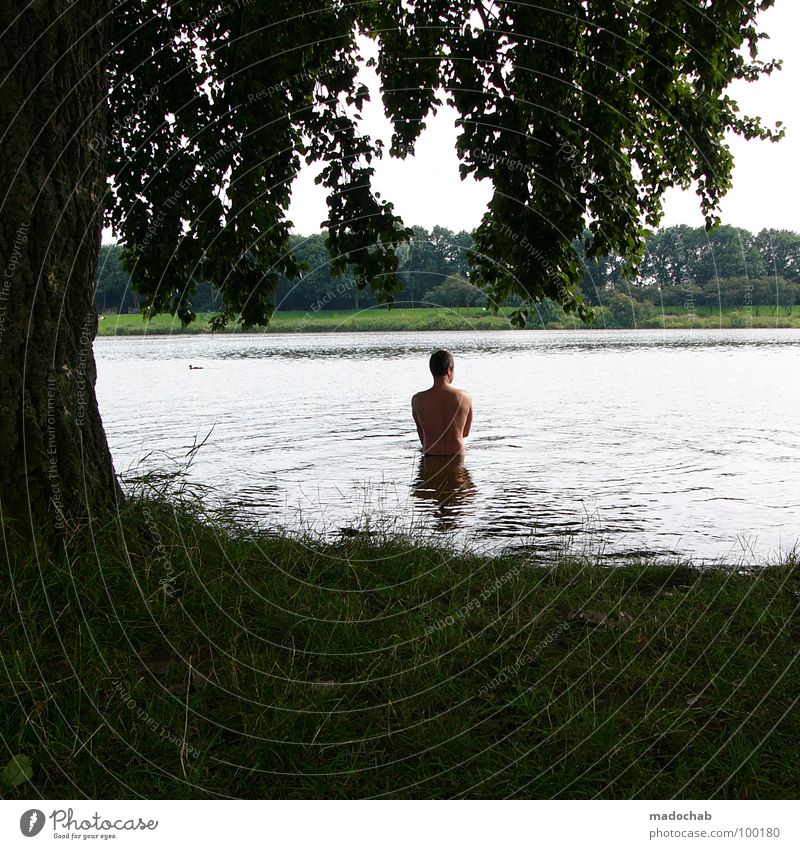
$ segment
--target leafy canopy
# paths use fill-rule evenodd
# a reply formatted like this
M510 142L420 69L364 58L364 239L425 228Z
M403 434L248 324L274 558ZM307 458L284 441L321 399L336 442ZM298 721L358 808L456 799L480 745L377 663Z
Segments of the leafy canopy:
M290 248L289 191L303 161L321 164L320 182L328 194L327 242L338 271L351 267L360 286L371 285L382 302L399 290L397 249L412 233L373 188L374 164L384 151L360 126L360 111L370 92L358 80L360 38L376 41L384 110L394 126L389 153L399 158L411 154L428 117L444 100L458 110L460 172L493 183L493 198L475 236L471 281L485 286L494 305L514 293L524 300L518 319L524 324L526 306L548 296L585 319L591 314L575 287L584 273L572 244L589 227L588 258L617 253L634 269L641 256L645 226L658 226L665 190L695 182L708 226L714 225L717 204L731 184L732 158L724 138L728 130L748 138L779 138L783 134L741 114L725 90L731 81L768 75L780 63L759 61L755 16L775 0L554 0L538 3L442 0L290 0L184 0L128 0L117 7L109 79L109 136L104 142L111 184L107 221L121 235L134 284L152 313L166 309L192 320L191 294L198 279L221 289L223 307L216 323L266 324L278 275L303 273Z

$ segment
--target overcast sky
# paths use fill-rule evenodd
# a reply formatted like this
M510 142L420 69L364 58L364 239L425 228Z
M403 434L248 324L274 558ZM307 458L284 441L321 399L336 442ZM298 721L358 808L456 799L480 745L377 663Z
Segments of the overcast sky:
M778 119L786 125L786 139L776 144L754 140L750 142L734 137L731 143L735 158L734 186L721 205L723 222L756 231L766 226L799 231L800 177L800 68L796 43L800 33L800 3L796 0L777 0L775 6L760 16L760 29L770 34L770 41L762 41L760 59L783 58L784 69L755 83L739 83L730 90L744 114L762 116L770 127ZM477 227L491 193L488 181L459 180L458 161L454 152L456 133L454 124L455 110L443 107L435 117L429 118L413 159L393 160L387 155L376 167L375 183L383 198L391 200L406 223L432 227L438 224L457 231ZM296 180L289 216L300 234L317 232L326 215L324 192L312 182L316 172L306 168ZM668 195L663 226L683 223L700 226L703 222L698 198L691 192L673 191ZM377 89L373 89L373 103L364 109L365 130L389 143L389 126L381 110Z

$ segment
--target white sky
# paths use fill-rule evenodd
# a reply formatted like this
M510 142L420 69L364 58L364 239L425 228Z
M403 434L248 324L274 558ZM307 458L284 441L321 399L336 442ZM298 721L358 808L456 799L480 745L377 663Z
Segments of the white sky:
M774 7L761 15L758 28L771 36L761 42L760 59L783 58L783 69L754 83L739 83L729 92L738 101L742 114L763 117L768 126L781 119L786 127L786 138L775 144L766 141L731 139L735 160L734 185L721 205L722 222L755 231L768 227L800 231L797 209L800 198L800 68L796 42L800 34L800 3L796 0L777 0ZM389 124L383 115L377 85L371 85L372 103L363 110L365 131L386 141L385 158L376 164L375 185L382 198L390 200L407 225L444 226L456 231L472 229L478 225L491 193L489 181L460 180L455 152L455 110L443 106L435 117L429 117L413 158L394 160L388 156ZM295 182L289 216L299 234L317 232L326 216L324 191L312 182L318 171L305 168ZM682 224L697 226L704 224L696 194L674 190L667 195L663 226ZM375 79L372 71L363 80L369 84Z

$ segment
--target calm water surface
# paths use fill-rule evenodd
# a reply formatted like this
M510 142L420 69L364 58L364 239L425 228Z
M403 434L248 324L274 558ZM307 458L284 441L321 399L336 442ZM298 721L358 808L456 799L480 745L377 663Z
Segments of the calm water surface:
M170 468L210 433L191 465L190 479L212 487L215 498L268 525L337 533L341 527L364 527L364 518L394 530L422 529L486 551L520 544L548 551L568 546L577 551L612 557L640 551L747 562L761 562L791 550L800 536L800 409L796 376L800 357L800 331L581 331L315 334L102 338L95 340L100 405L118 472ZM410 395L430 384L426 358L435 347L449 347L456 356L455 384L472 392L476 413L463 467L423 468L410 409Z

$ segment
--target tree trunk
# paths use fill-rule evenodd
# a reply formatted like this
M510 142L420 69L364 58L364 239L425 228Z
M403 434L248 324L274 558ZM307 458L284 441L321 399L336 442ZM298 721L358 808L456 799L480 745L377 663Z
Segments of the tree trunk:
M113 509L120 495L94 392L96 374L92 346L97 327L94 293L102 220L102 204L106 183L102 141L105 137L106 60L109 44L109 0L48 0L23 7L13 0L0 0L0 307L0 520L6 544L21 539L49 540Z

